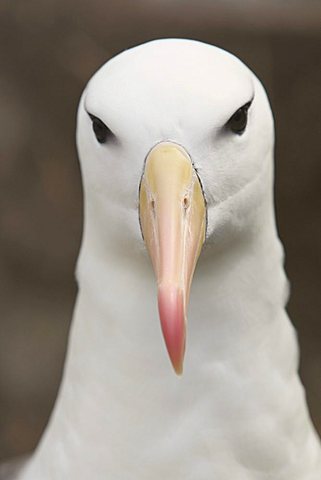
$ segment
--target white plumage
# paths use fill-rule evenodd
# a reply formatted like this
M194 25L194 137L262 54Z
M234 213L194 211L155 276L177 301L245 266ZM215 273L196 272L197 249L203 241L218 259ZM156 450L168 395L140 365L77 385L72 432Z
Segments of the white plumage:
M273 199L273 119L264 89L252 72L232 55L218 48L190 40L169 39L154 41L124 52L108 62L95 74L82 95L78 115L77 140L83 178L85 218L83 240L77 268L79 288L62 385L49 425L36 451L19 476L21 480L227 480L319 480L321 476L321 448L307 411L304 392L297 373L298 351L295 333L285 311L288 289L283 267L283 253L275 225ZM182 146L190 157L203 189L207 214L206 241L199 259L191 291L186 356L183 376L179 377L172 372L162 341L158 319L155 278L139 226L139 188L147 155L160 141ZM235 133L229 127L229 120L238 109L251 102L245 132ZM98 143L92 128L93 116L100 119L113 132L106 143Z

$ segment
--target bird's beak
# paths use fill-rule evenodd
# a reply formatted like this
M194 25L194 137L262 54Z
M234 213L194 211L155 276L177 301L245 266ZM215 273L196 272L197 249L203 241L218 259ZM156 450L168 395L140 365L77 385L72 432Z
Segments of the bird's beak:
M204 197L199 179L192 164L191 160L184 148L176 144L168 142L164 142L156 145L147 156L140 187L139 210L142 233L153 264L158 286L158 305L161 325L167 348L172 364L177 374L182 374L185 349L186 327L186 312L193 273L205 238L206 220L206 210Z

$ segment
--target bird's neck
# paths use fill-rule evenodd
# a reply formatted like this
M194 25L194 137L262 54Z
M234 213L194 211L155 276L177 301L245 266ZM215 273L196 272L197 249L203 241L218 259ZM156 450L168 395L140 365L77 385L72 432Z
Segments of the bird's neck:
M155 280L146 255L141 252L134 256L112 255L104 259L91 248L83 247L79 273L80 284L62 386L51 421L23 480L82 480L90 478L101 479L161 480L247 478L265 478L301 480L316 480L320 461L319 445L308 415L302 387L297 375L297 347L295 334L284 309L287 295L287 284L282 265L282 249L275 233L273 214L259 234L231 246L228 252L214 250L209 246L201 257L193 282L189 311L187 348L184 375L180 378L173 373L166 354L158 321Z

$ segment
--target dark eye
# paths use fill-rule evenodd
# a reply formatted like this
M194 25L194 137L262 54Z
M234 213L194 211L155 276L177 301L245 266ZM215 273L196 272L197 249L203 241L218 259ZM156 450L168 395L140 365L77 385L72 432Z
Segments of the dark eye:
M233 132L240 135L244 132L247 125L248 115L248 110L251 104L251 102L249 102L243 106L236 111L232 116L227 123L228 128Z
M89 114L90 117L92 121L92 127L96 137L97 141L102 144L106 142L108 138L108 137L113 135L110 129L98 118L91 114Z

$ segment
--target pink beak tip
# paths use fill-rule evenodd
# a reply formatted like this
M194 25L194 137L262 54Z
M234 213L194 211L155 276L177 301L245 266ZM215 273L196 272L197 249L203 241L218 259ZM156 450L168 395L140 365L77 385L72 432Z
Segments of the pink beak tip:
M165 286L160 286L158 294L158 303L161 325L168 353L173 367L177 375L182 375L183 371L183 363L185 351L185 340L186 336L184 302L183 290L173 285L167 285Z
M182 376L183 372L183 358L180 362L175 364L172 361L172 365L176 374L179 376Z

